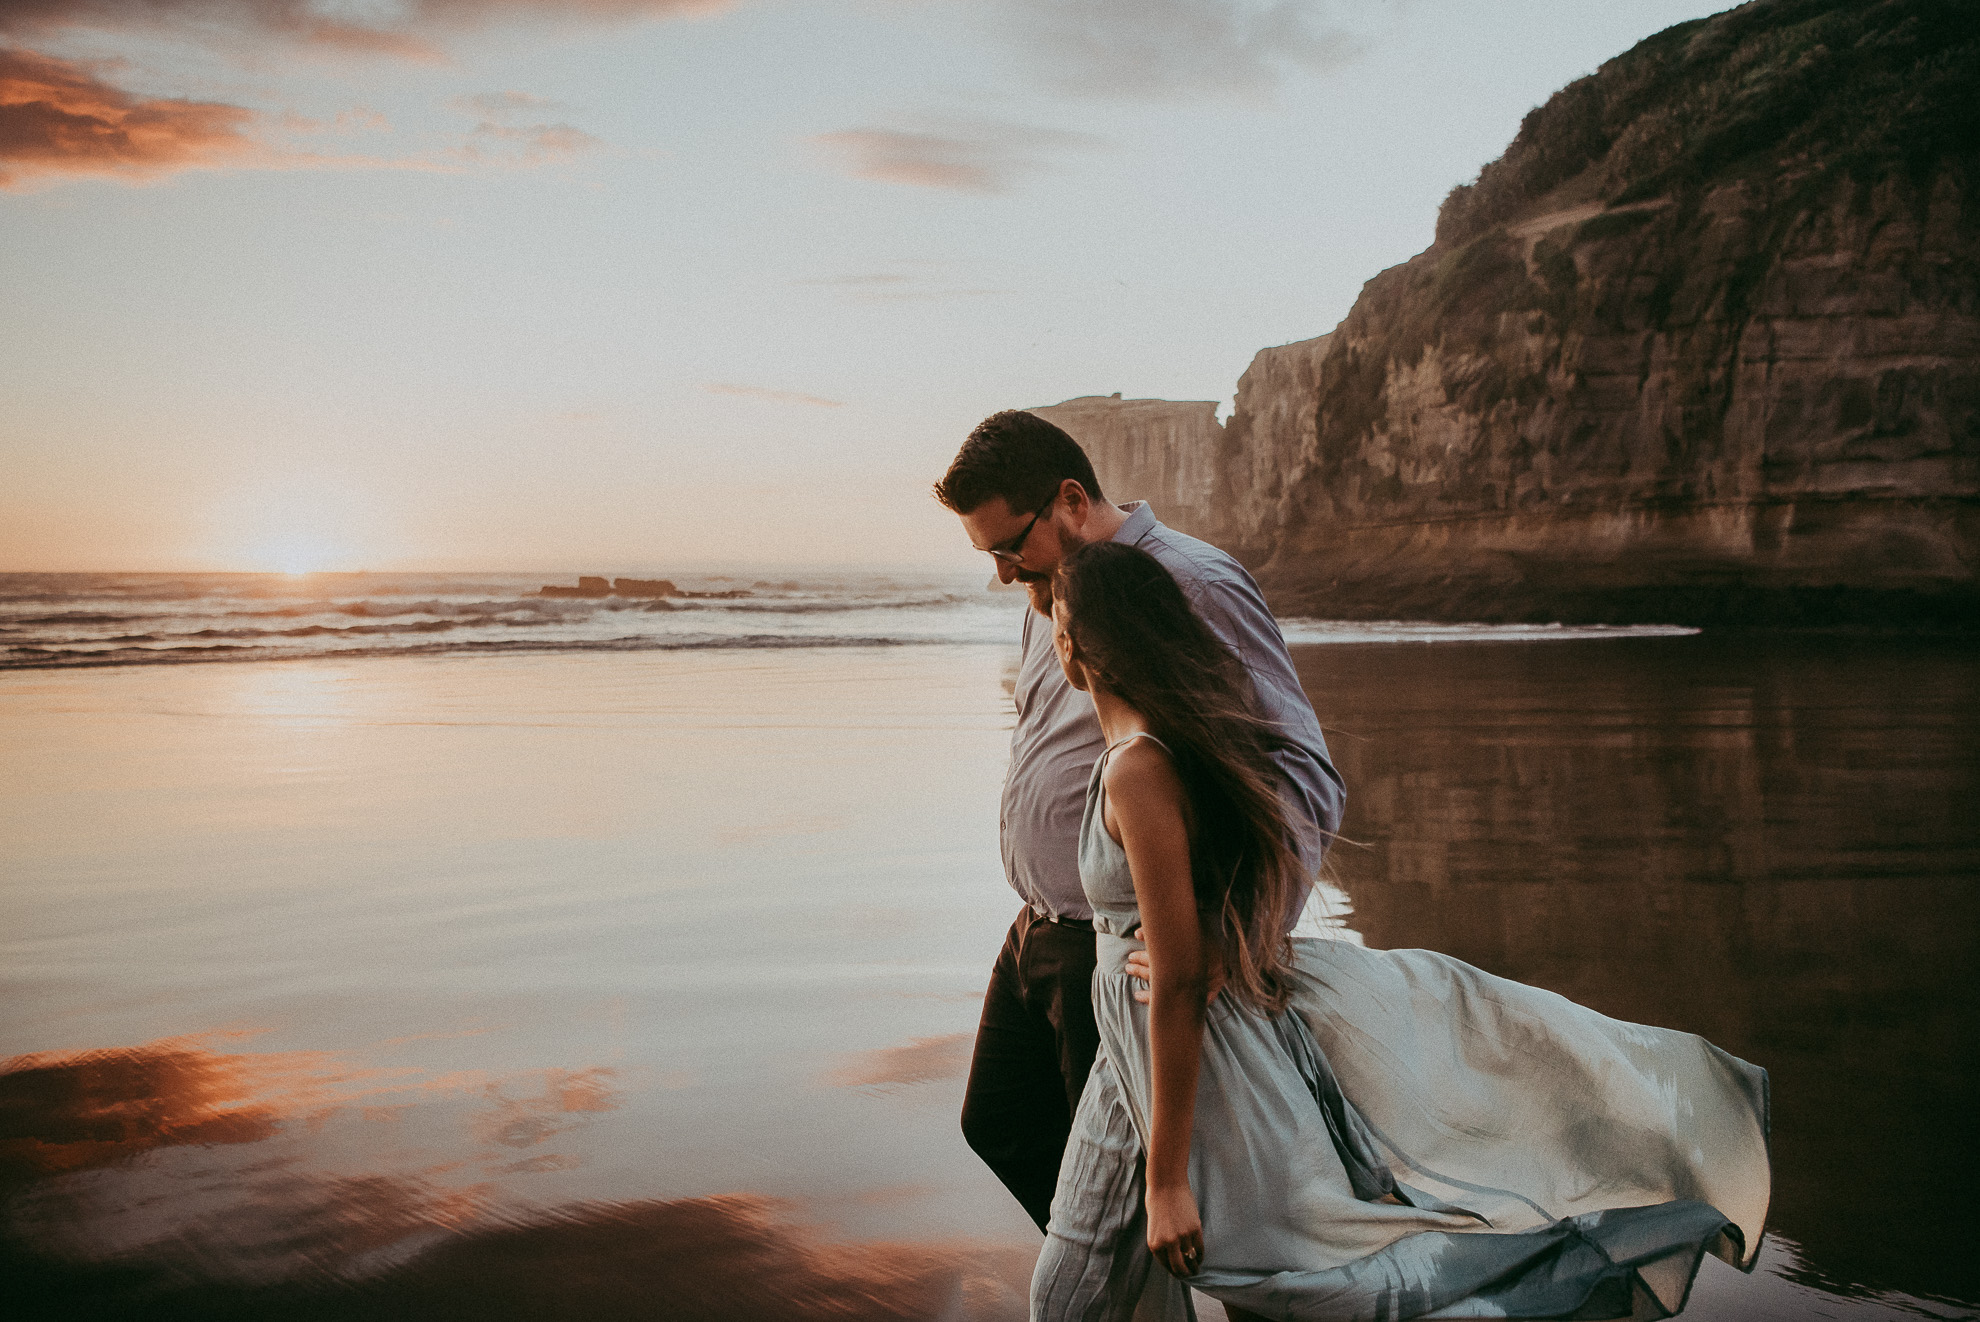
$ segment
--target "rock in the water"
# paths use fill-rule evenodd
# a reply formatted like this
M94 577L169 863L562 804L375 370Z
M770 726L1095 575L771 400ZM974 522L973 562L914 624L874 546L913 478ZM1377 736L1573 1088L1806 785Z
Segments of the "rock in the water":
M601 577L581 576L576 587L545 585L539 589L539 596L557 598L602 598L611 595L611 587L608 581Z
M671 580L648 580L622 577L612 580L613 591L617 596L640 598L667 597L679 595L679 590Z

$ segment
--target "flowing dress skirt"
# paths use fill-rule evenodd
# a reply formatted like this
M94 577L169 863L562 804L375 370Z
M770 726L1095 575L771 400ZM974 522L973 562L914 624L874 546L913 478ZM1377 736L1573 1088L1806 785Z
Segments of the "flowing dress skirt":
M1189 1285L1268 1318L1394 1320L1417 1317L1660 1318L1679 1311L1705 1251L1750 1270L1769 1202L1767 1074L1694 1035L1613 1020L1560 997L1425 950L1372 951L1342 940L1298 939L1292 1009L1272 1020L1219 997L1207 1016L1189 1170L1204 1227L1204 1265ZM1138 941L1102 934L1093 994L1103 1048L1078 1112L1032 1292L1035 1320L1191 1317L1188 1291L1150 1260L1143 1238L1140 1174L1151 1101L1148 1019L1122 962Z

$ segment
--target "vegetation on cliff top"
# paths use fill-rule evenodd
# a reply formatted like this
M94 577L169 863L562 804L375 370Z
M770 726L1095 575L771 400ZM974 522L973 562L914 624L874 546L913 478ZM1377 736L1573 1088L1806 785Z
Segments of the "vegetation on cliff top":
M1454 188L1439 213L1438 244L1454 246L1518 217L1539 199L1595 167L1586 193L1612 205L1679 191L1746 164L1766 169L1808 161L1863 177L1896 168L1920 175L1946 156L1980 153L1980 10L1969 0L1756 0L1726 13L1666 29L1566 87L1528 115L1505 155L1485 167L1475 183Z

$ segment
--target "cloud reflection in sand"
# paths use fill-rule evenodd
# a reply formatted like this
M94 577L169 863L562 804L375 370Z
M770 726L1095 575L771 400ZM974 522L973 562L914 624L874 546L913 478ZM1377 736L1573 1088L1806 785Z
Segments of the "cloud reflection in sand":
M524 1118L553 1113L567 1095L595 1107L597 1089L552 1076L539 1096L510 1101L504 1083L474 1073L428 1076L414 1070L363 1067L319 1051L252 1052L223 1050L248 1034L167 1039L132 1048L20 1057L0 1065L0 1191L8 1194L7 1238L15 1249L76 1264L159 1264L216 1278L262 1282L300 1275L336 1275L407 1251L424 1237L468 1224L493 1201L492 1186L451 1177L488 1163L494 1149L463 1162L383 1172L339 1169L338 1153L436 1100L443 1112L466 1105L472 1130L492 1135Z
M579 1164L554 1142L620 1104L612 1070L542 1071L500 1079L363 1068L321 1052L242 1052L220 1035L121 1049L31 1056L0 1063L0 1261L32 1316L533 1318L563 1316L996 1319L1021 1316L1029 1254L971 1242L832 1244L785 1204L744 1193L699 1198L529 1207L505 1192L498 1177ZM428 1128L438 1118L466 1145L466 1155L390 1171L338 1170L341 1151L381 1164L399 1144L379 1142L379 1127ZM959 1049L953 1039L931 1039L879 1054L857 1077L880 1084L946 1076Z
M876 1092L890 1092L905 1087L963 1076L968 1070L974 1038L973 1032L917 1038L903 1044L859 1053L826 1077L828 1084Z

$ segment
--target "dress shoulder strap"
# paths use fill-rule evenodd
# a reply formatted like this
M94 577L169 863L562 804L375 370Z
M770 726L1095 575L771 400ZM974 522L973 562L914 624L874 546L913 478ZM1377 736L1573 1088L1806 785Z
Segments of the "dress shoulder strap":
M1108 745L1103 753L1103 757L1110 754L1117 749L1137 739L1146 739L1160 747L1173 758L1174 754L1161 739L1151 733L1144 731L1137 731L1112 744Z

